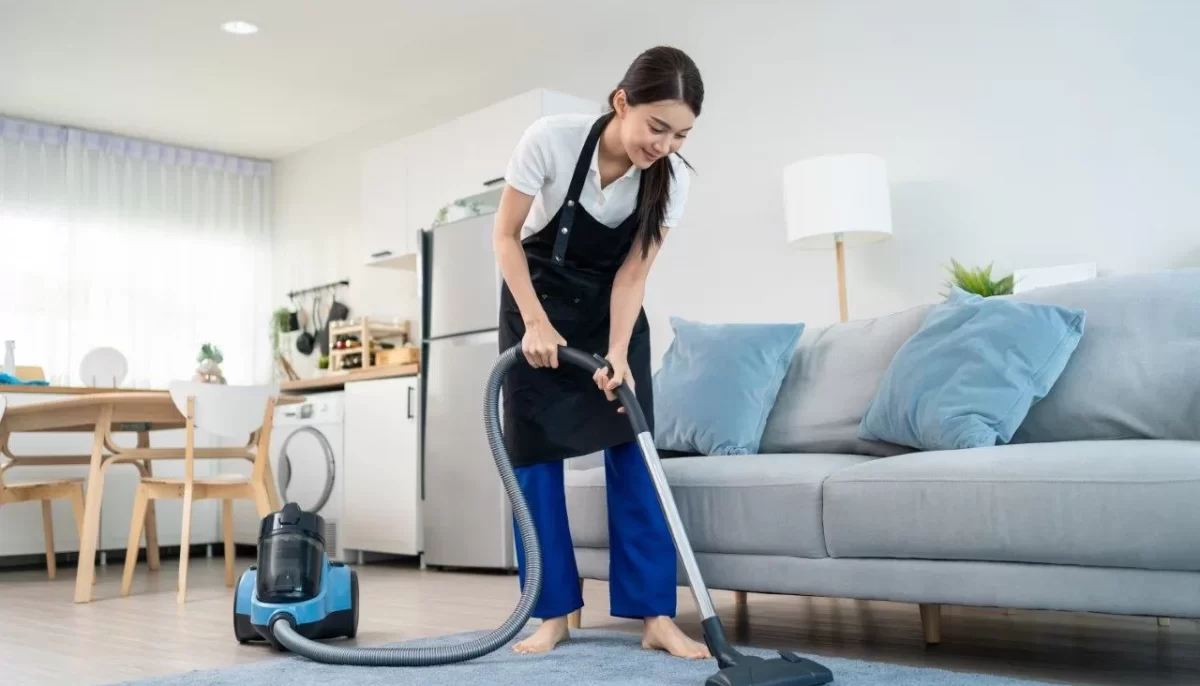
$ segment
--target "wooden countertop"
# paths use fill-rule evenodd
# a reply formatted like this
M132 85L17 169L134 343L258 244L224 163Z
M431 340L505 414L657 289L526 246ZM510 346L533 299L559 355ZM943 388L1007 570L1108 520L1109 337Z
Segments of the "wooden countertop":
M87 395L105 393L135 393L160 392L166 389L109 388L96 387L62 386L49 385L45 386L34 385L0 384L0 394L18 393L27 394L51 394L74 395Z
M419 373L419 363L399 365L392 365L348 372L334 372L323 376L293 381L285 381L280 384L280 391L288 393L321 390L334 390L342 387L345 383L395 377L412 376ZM103 393L136 393L161 392L166 389L110 388L73 386L0 384L0 395L10 393L68 395L87 395Z
M348 383L378 379L408 376L413 376L419 373L419 363L398 365L391 365L347 372L333 372L323 376L293 381L286 381L281 383L281 392L310 392L320 390L336 390Z

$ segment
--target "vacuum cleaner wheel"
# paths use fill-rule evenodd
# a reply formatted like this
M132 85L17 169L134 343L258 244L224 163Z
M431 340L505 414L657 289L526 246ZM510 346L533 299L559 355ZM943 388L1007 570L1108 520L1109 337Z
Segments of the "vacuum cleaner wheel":
M351 603L352 617L345 632L345 636L352 639L356 636L359 622L359 585L357 571L352 569L350 572L351 580Z
M241 644L263 639L251 624L249 615L242 615L237 613L237 598L235 593L233 605L233 620L235 637ZM241 575L235 588L239 588L245 575L251 570L245 570Z

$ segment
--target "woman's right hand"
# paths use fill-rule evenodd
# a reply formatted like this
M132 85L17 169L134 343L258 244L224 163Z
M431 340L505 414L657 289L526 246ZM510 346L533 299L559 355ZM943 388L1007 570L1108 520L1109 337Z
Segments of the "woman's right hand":
M565 346L566 342L547 319L540 318L526 324L526 331L522 340L522 350L529 364L535 368L545 367L558 368L558 346Z

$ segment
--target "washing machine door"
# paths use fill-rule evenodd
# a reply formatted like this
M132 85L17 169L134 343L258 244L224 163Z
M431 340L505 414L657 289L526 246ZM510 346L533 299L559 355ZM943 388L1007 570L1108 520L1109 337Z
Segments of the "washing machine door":
M303 511L318 513L329 500L337 476L333 450L325 435L318 428L311 426L301 426L288 434L280 448L278 460L278 484L280 497L283 503L295 502Z

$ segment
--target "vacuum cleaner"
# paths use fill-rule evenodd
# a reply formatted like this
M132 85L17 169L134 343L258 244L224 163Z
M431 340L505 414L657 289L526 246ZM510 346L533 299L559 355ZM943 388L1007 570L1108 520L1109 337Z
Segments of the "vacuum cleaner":
M278 650L286 650L321 663L366 666L433 666L468 661L492 652L507 644L526 624L541 591L542 560L534 523L512 467L503 439L499 408L500 390L506 372L525 359L518 344L503 352L492 369L486 387L484 419L487 437L517 524L526 559L526 582L514 611L502 625L477 639L456 645L423 647L344 647L320 642L324 639L356 636L359 613L357 575L353 569L328 559L324 547L322 518L291 503L262 519L257 564L241 574L234 599L234 631L239 642L264 640ZM702 618L705 641L720 670L706 680L706 686L817 686L834 680L829 668L791 652L779 651L779 657L766 658L742 654L727 642L721 621L715 611L665 477L647 421L633 391L625 384L615 391L631 423ZM611 366L603 357L560 345L558 359L591 374Z

